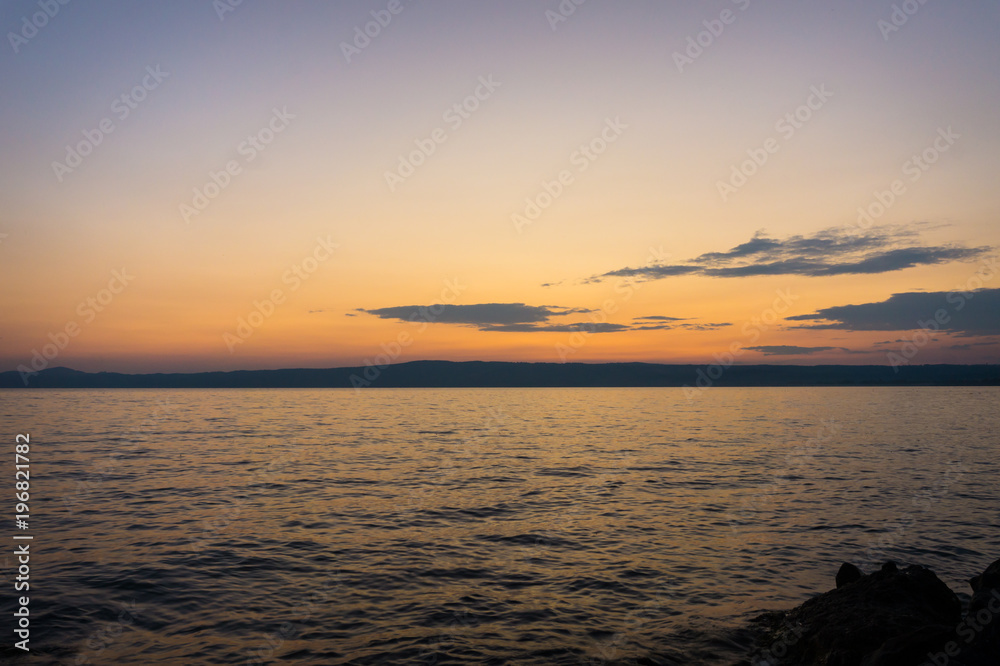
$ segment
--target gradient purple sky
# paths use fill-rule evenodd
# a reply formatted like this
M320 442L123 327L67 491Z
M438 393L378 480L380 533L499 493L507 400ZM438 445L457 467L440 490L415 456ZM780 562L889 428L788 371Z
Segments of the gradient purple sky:
M0 370L31 364L126 372L355 365L393 349L392 360L443 359L705 362L736 348L738 362L875 363L998 362L997 278L1000 78L1000 6L995 2L610 2L331 2L243 3L220 15L226 0L70 3L11 0L2 6L0 218ZM368 43L344 50L374 17L386 23ZM74 167L69 156L89 136L101 139ZM859 207L881 214L860 224ZM938 315L937 331L918 330Z

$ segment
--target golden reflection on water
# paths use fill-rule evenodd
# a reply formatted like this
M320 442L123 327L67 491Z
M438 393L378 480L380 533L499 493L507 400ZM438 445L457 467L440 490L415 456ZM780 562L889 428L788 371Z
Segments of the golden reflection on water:
M405 661L437 654L473 662L475 650L525 663L592 658L631 658L683 649L683 641L724 654L738 653L726 637L754 611L792 605L830 585L841 560L861 560L879 534L892 536L879 555L933 566L954 589L1000 550L999 537L975 516L996 505L996 389L913 389L712 389L690 401L682 389L229 390L9 392L6 412L29 415L33 446L37 511L46 526L43 595L54 603L48 646L79 646L93 629L79 608L98 612L134 598L148 610L101 654L122 663L164 663L198 654L224 660L262 646L308 663L341 663L350 657ZM914 497L934 499L915 514Z

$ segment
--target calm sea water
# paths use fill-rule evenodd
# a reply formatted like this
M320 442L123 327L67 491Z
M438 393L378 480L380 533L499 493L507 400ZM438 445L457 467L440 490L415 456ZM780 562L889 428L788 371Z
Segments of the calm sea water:
M948 388L711 389L690 400L681 389L256 390L12 391L0 393L0 424L12 460L15 433L31 434L31 663L96 664L732 664L744 656L751 640L747 620L761 610L790 607L833 585L833 575L845 559L870 567L887 559L928 565L967 600L966 579L1000 556L999 389ZM5 661L22 663L11 651L13 546L3 548Z

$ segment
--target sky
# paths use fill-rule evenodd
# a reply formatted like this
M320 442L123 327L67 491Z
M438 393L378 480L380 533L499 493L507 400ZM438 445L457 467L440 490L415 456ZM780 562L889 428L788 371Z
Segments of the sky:
M871 364L996 363L1000 354L999 132L1000 6L995 2L768 2L752 0L689 2L381 0L336 2L7 0L1 7L0 124L0 370L64 366L87 371L152 372L378 365L424 359L595 362Z

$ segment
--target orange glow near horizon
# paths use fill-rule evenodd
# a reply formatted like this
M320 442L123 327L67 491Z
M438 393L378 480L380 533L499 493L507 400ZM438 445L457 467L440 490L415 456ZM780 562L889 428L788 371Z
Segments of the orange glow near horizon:
M128 47L128 57L91 39L89 29L111 36L120 16L94 27L67 11L0 69L24 98L5 100L4 220L0 221L0 371L32 363L94 371L154 372L364 365L408 335L413 339L391 359L705 363L741 344L738 363L883 363L936 307L895 314L898 328L788 320L829 308L885 302L893 295L1000 287L984 264L1000 246L994 178L1000 146L993 117L1000 91L985 62L922 48L930 40L996 52L989 8L929 7L903 33L884 40L867 8L752 8L701 57L679 71L673 53L708 17L700 7L590 7L554 30L533 2L479 8L414 6L358 56L347 61L339 44L368 13L361 5L244 9L210 25L188 8L163 9L163 25ZM495 332L487 322L413 324L364 312L442 302L458 305L523 304L557 313ZM919 363L996 363L1000 331L979 320L952 325L921 345ZM593 276L656 265L680 267L680 274L649 280ZM54 168L97 131L104 117L114 125L72 168ZM865 236L878 238L855 251L809 249L809 242ZM836 267L866 258L887 265L872 272L802 269L809 261ZM719 278L710 271L771 262L792 268ZM146 91L125 117L112 102L138 85ZM620 330L582 333L543 327L596 322ZM118 294L107 291L115 270L132 276ZM763 237L778 249L748 255L747 244ZM769 315L779 292L795 294L793 302ZM177 42L177 27L193 25L198 34ZM875 212L861 228L859 209ZM39 84L58 69L60 82Z

